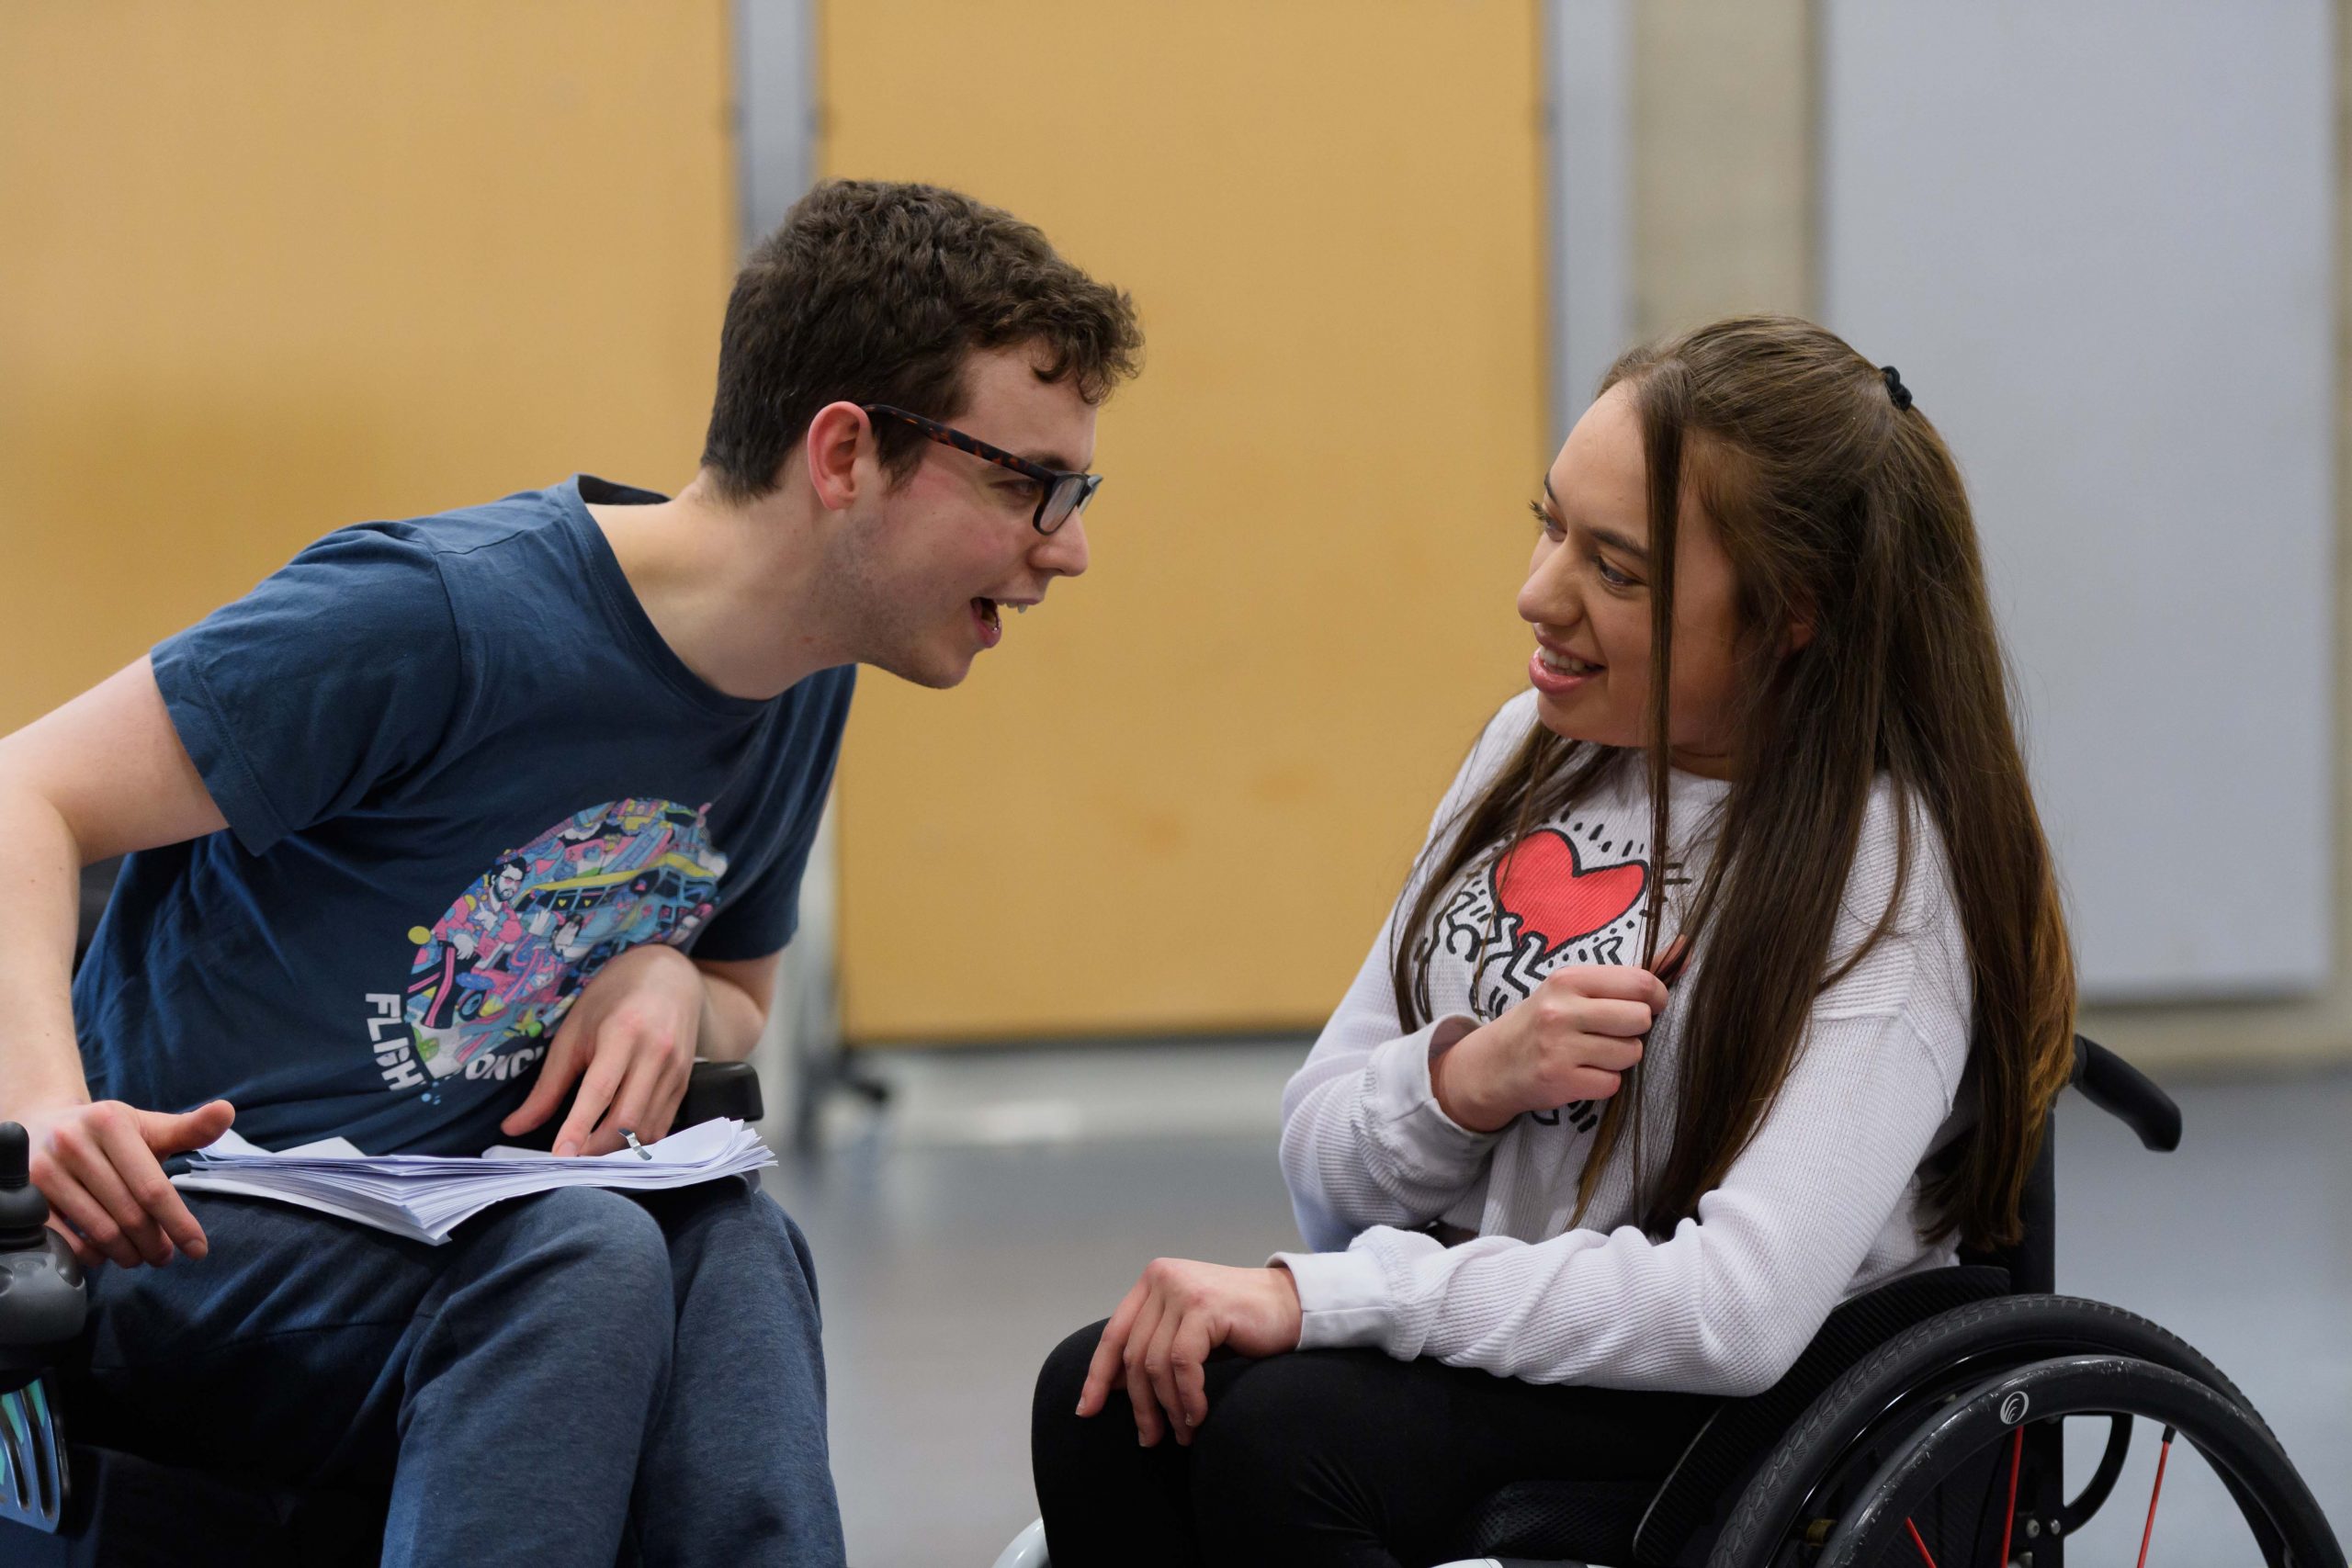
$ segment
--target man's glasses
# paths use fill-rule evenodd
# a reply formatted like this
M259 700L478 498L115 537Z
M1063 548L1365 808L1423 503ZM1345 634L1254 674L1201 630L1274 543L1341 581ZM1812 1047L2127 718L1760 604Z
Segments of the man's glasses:
M931 419L888 404L860 405L869 415L888 417L914 427L934 442L950 446L1023 476L1038 485L1039 499L1032 524L1039 534L1051 536L1072 515L1083 510L1102 482L1101 475L1054 469L1031 461Z

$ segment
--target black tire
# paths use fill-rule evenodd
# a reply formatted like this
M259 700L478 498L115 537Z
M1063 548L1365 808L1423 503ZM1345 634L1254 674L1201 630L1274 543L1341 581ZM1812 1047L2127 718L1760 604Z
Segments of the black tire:
M1855 1568L1881 1562L1904 1542L1912 1518L1945 1480L1983 1456L1996 1455L2012 1431L2025 1425L2075 1415L2121 1414L2154 1421L2188 1439L2230 1486L2272 1568L2336 1568L2346 1561L2319 1507L2266 1426L2241 1403L2180 1371L2127 1356L2088 1355L2049 1359L1987 1378L1925 1422L1886 1457L1861 1489L1825 1545L1817 1568Z
M1894 1337L1856 1363L1813 1403L1749 1481L1708 1556L1709 1568L1764 1568L1806 1523L1838 1512L1826 1506L1836 1489L1850 1486L1875 1465L1871 1450L1909 1432L1944 1402L1992 1376L2051 1358L2108 1354L2169 1369L2226 1398L2267 1437L2258 1416L2224 1375L2195 1349L2154 1323L2105 1303L2054 1295L2004 1296L1952 1309Z

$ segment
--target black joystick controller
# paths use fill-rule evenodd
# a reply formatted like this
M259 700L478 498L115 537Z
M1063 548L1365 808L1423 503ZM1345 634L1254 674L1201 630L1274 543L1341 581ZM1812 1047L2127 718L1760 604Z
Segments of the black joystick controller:
M81 1265L62 1237L48 1227L49 1208L44 1196L30 1182L28 1171L29 1138L21 1124L0 1122L0 1393L20 1387L37 1376L54 1348L79 1336L86 1314L85 1276Z

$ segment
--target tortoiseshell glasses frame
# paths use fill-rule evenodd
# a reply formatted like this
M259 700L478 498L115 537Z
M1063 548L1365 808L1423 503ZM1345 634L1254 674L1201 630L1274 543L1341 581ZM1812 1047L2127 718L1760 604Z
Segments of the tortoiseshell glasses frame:
M1038 534L1051 536L1070 517L1083 510L1102 481L1100 475L1055 469L1033 462L933 420L891 405L865 404L860 407L870 415L888 417L916 428L933 441L967 453L1025 477L1039 485L1039 500L1032 523Z

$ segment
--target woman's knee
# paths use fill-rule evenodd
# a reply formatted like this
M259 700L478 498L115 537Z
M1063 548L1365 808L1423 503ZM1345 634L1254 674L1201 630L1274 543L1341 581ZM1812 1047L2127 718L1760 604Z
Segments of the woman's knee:
M1033 1428L1041 1427L1050 1421L1074 1419L1076 1404L1094 1353L1108 1319L1096 1322L1069 1335L1048 1354L1039 1371L1033 1404Z

